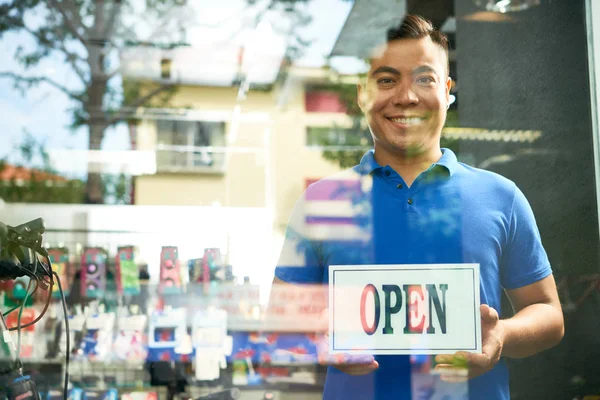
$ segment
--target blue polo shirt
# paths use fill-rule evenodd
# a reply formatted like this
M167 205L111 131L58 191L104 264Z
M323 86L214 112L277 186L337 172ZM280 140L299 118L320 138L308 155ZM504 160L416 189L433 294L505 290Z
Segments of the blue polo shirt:
M480 300L501 312L501 294L503 289L513 289L531 284L551 274L551 268L539 234L532 210L525 197L513 182L494 173L474 168L459 162L451 150L443 148L441 159L419 175L410 188L391 167L378 165L372 149L364 155L359 165L352 169L310 185L296 204L289 221L284 245L275 274L281 280L291 283L328 283L328 265L479 263L480 267ZM350 376L332 367L328 369L323 399L411 399L411 364L408 356L376 356L380 368L368 375ZM509 399L508 372L505 362L501 360L492 371L468 382L469 399Z

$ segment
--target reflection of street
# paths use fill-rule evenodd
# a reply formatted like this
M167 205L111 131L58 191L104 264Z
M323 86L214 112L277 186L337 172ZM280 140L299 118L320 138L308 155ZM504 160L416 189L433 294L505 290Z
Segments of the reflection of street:
M592 275L572 276L566 276L557 280L557 287L560 297L563 310L566 313L576 312L595 292L600 291L600 274L590 274ZM572 296L577 293L579 293L579 295L575 297Z

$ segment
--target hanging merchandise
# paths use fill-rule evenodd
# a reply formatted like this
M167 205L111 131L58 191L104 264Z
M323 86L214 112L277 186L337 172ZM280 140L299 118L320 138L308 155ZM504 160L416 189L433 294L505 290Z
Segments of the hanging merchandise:
M189 278L190 282L198 283L221 282L229 282L234 280L231 265L226 265L224 258L219 248L205 248L202 258L194 259L188 261Z
M146 332L147 317L144 315L134 315L132 316L126 316L118 318L118 330L113 347L115 356L118 360L139 361L146 360L148 354L147 347L148 344Z
M69 350L71 354L73 354L74 358L80 358L83 354L82 346L83 346L82 342L84 337L85 323L86 319L79 308L77 308L78 312L74 315L69 317L69 326L70 344L71 348ZM64 336L59 340L60 351L63 355L67 351L65 347L66 342Z
M81 258L81 292L84 297L93 298L101 297L105 294L106 288L107 260L107 253L104 249L97 247L86 247Z
M116 259L116 267L117 287L119 294L136 295L140 293L140 284L138 268L135 262L135 248L131 246L118 247Z
M25 299L28 285L29 285L30 278L26 276L22 276L17 278L13 280L2 282L2 286L4 293L4 306L11 308L20 305L23 299ZM32 306L34 301L34 296L29 296L25 305L26 306Z
M91 360L95 360L110 361L111 352L113 341L113 336L115 320L115 313L100 313L86 317L85 326L85 331L81 345L82 355Z
M61 281L63 292L66 297L69 293L69 281L68 277L69 267L69 257L68 250L63 247L58 247L56 248L49 248L48 252L54 271L58 274ZM53 298L60 298L60 292L58 286L54 284L52 294Z
M182 292L182 278L180 266L180 262L178 256L178 248L175 246L163 246L160 257L160 289L162 294L176 294Z
M227 335L227 314L225 310L213 308L212 307L206 310L199 311L194 315L192 333L193 337L192 341L195 352L195 378L201 381L208 381L220 378L220 369L227 368L226 356L231 355L232 343L232 337Z
M182 344L187 336L186 319L186 312L185 308L178 308L174 309L166 308L161 311L156 311L151 315L149 323L148 346L148 361L185 361L189 360L189 355L182 352L176 352L176 348Z
M42 331L46 345L46 353L43 357L50 360L56 359L60 353L61 340L64 340L63 333L64 335L64 316L61 316L60 303L50 305L45 320L44 326ZM64 357L64 352L62 354Z

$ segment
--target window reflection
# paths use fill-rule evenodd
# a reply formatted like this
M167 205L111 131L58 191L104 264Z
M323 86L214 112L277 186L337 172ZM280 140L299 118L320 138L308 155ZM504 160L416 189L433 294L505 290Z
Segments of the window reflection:
M280 287L271 283L279 260L291 255L284 244L296 203L311 184L358 165L374 142L357 98L356 85L365 82L373 49L385 43L387 30L410 12L424 15L449 38L450 101L440 144L455 153L459 162L501 174L519 185L531 205L561 293L568 335L559 347L530 359L509 362L512 398L574 398L598 393L594 327L599 242L594 139L596 65L593 2L525 0L396 1L392 0L230 0L203 2L169 1L8 2L0 33L0 109L5 117L0 142L0 221L13 226L41 216L46 220L45 244L65 289L71 322L71 350L66 348L57 288L27 296L28 277L4 283L4 312L24 302L23 324L42 312L48 294L51 306L39 324L22 332L21 359L36 377L40 392L58 397L65 352L72 355L71 378L74 398L93 391L97 396L139 398L196 397L237 387L243 398L321 398L328 366L319 352L325 342L324 313L329 295L327 285ZM355 193L372 191L372 182L362 181L346 194L343 188L310 200L305 221L317 236L332 235L347 256L369 260L368 248L347 245L367 226L372 208L360 202ZM431 372L435 364L429 355L419 354L410 357L412 398L429 398L446 390L451 398L468 398L468 385L447 388ZM433 212L413 222L429 234L442 230L450 216ZM302 240L303 231L288 232L298 236L298 249L324 259L325 249ZM396 207L419 205L418 197L410 196ZM447 245L425 235L432 249ZM395 183L393 193L409 189L405 183ZM13 326L18 310L5 318ZM512 314L504 297L504 316ZM4 360L14 358L7 349Z

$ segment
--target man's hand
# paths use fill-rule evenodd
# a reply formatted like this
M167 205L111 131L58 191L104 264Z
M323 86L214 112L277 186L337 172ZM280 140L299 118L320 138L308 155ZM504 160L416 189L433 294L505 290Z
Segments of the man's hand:
M503 323L499 318L497 311L487 305L483 304L480 306L482 339L482 353L478 354L466 352L458 352L453 355L440 355L436 356L435 360L438 364L435 368L440 375L442 380L450 382L463 382L467 380L481 375L492 369L500 359L505 339L505 333Z
M379 366L378 362L370 355L329 354L328 338L328 334L323 334L320 339L318 346L318 357L320 365L331 366L345 373L351 375L364 375L372 372L378 368Z
M316 325L324 329L321 332L317 347L319 363L322 365L331 366L349 375L366 375L376 370L380 366L372 355L331 354L329 351L329 340L328 321L329 311L326 309L321 312L319 324Z
M329 355L320 359L320 363L323 365L332 366L345 373L351 375L363 375L368 374L376 370L379 366L378 362L372 356L364 355L356 355L341 354L337 355Z

